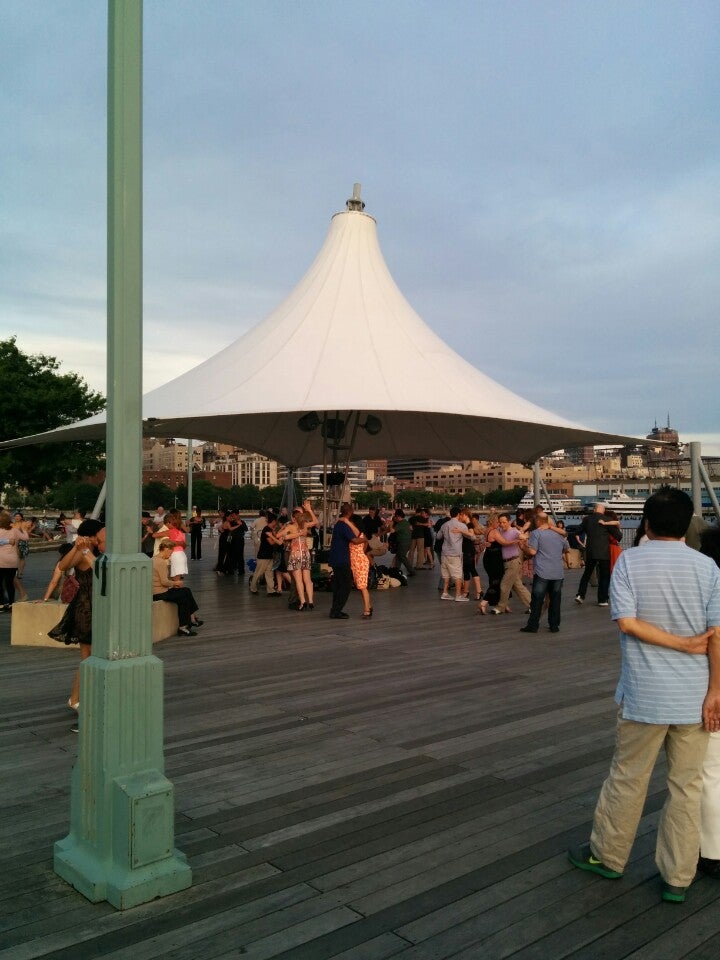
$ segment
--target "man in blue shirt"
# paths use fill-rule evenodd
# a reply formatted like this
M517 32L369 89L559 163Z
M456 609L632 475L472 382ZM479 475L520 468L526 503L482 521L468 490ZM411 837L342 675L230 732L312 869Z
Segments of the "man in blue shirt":
M572 865L611 879L621 877L633 844L653 769L660 749L664 746L668 765L668 795L659 820L655 859L663 881L662 900L681 903L696 872L700 842L700 807L703 762L710 732L720 731L720 572L711 560L686 546L682 539L693 513L691 498L679 490L664 487L647 500L643 511L649 543L624 551L614 568L610 589L612 615L620 630L622 666L615 698L619 705L615 753L597 803L589 845L568 851Z
M333 578L332 582L333 596L329 617L333 619L348 619L349 615L343 610L352 590L353 580L350 562L350 554L349 545L358 539L349 525L344 518L350 519L354 513L351 503L342 503L340 510L340 516L333 529L328 561L333 570Z
M557 527L551 528L547 513L540 511L536 513L536 527L530 534L527 544L522 548L526 554L534 558L533 581L531 591L530 615L526 626L521 628L521 632L534 633L538 631L544 598L549 594L548 623L551 633L559 632L562 590L564 575L563 554L568 547L565 531Z

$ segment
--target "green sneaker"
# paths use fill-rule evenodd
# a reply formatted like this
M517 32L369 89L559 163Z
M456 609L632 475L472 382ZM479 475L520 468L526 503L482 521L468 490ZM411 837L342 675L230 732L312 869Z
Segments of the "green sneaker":
M674 886L663 881L662 888L661 897L663 901L681 903L685 901L687 891L687 887Z
M568 851L568 858L572 865L580 869L592 872L608 879L618 879L623 876L622 872L615 871L605 865L593 855L589 843L581 847L573 848Z

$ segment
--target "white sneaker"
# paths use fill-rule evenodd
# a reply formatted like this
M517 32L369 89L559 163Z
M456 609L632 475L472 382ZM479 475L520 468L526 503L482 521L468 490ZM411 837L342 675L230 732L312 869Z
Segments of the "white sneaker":
M606 602L598 602L598 606L603 607L608 607L610 603Z
M453 598L450 594L446 593L442 593L440 600L453 600Z
M460 595L456 597L455 598L455 602L469 602L469 597L464 595Z
M579 595L576 595L575 600L576 603L581 604L584 602L584 598Z

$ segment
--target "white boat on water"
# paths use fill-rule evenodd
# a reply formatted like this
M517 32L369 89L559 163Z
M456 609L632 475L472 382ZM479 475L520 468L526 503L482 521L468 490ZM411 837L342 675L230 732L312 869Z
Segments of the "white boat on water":
M620 516L641 518L645 501L637 498L633 498L623 493L618 493L607 500L601 501L607 510L611 510Z
M579 499L563 497L555 497L551 495L549 500L544 497L540 497L539 502L544 511L553 512L557 515L564 514L575 514L581 512L581 503ZM533 490L529 489L525 494L518 504L518 509L529 510L533 509L535 505Z

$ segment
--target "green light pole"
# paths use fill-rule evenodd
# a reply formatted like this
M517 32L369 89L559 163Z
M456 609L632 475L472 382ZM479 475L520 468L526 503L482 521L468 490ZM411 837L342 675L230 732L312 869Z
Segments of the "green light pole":
M142 362L142 0L109 0L108 129L108 298L107 555L96 563L93 591L93 653L81 666L79 752L72 776L70 835L55 844L54 870L92 902L106 900L121 910L185 888L191 884L191 872L184 858L174 847L174 798L172 785L164 775L163 736L163 666L152 654L151 607L151 561L139 552L138 524L141 510Z

